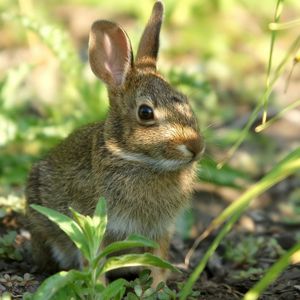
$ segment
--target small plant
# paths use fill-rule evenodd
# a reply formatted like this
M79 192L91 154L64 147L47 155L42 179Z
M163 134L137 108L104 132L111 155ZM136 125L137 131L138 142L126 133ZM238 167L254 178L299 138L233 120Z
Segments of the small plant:
M152 286L153 279L150 275L150 270L145 269L141 272L138 278L133 281L129 282L127 286L130 291L127 295L125 299L128 300L175 300L179 298L180 292L182 287L178 282L177 287L178 293L175 289L171 289L163 282L159 283L155 289ZM191 291L191 292L187 299L190 300L198 299L197 297L201 293L197 291Z
M21 260L22 258L22 256L19 251L15 246L15 240L17 235L16 231L9 231L9 232L1 237L0 238L0 258L8 258L14 260Z
M100 249L100 245L105 233L107 221L105 198L101 198L98 203L93 217L81 215L70 207L73 219L69 217L51 209L37 205L31 205L31 207L44 215L59 226L70 238L79 250L87 262L87 266L82 271L74 270L60 272L46 279L33 295L27 295L25 299L42 300L53 299L112 299L116 300L120 299L124 299L126 288L131 286L126 280L121 278L114 281L107 285L98 279L107 272L121 267L140 266L152 266L169 269L173 271L178 271L176 268L166 261L159 258L149 253L139 254L130 254L108 258L107 256L115 252L131 248L141 247L154 248L159 247L156 243L141 236L135 235L130 236L126 240L112 243L102 250ZM145 282L150 282L149 277ZM141 280L147 275L144 274Z
M260 250L264 243L264 239L261 237L257 238L253 236L243 238L240 242L232 241L228 240L225 244L225 258L239 265L251 265L251 266L255 264L257 260L256 256L259 250Z
M264 269L257 267L259 266L258 262L260 259L262 252L268 253L268 256L276 259L285 253L285 252L278 243L276 239L272 238L259 237L251 236L245 236L242 240L238 241L232 241L230 240L225 242L225 251L224 258L229 261L234 263L238 268L238 270L233 271L230 276L237 279L248 278L254 275L260 275L264 273ZM239 269L242 265L243 270Z

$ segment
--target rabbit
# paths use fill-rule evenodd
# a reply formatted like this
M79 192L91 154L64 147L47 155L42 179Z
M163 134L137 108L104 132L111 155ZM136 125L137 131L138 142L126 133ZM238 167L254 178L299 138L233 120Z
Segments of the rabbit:
M86 125L76 130L32 167L26 189L27 204L39 204L53 209L65 214L70 214L69 207L73 208L82 214L92 215L100 196L104 196L107 202L108 225L102 246L124 239L131 234L140 234L159 243L159 248L154 250L146 250L167 260L170 239L173 231L173 225L179 213L189 204L196 172L196 163L203 153L204 144L196 116L193 112L186 96L172 87L157 70L156 66L159 47L159 38L164 8L162 2L155 1L152 13L142 35L135 60L134 59L130 41L125 31L118 24L105 20L98 20L92 24L89 39L89 62L93 73L106 84L109 98L109 110L105 121ZM33 258L41 270L67 270L72 268L81 269L86 263L72 242L58 227L28 206L29 228L32 240ZM153 267L154 282L166 280L167 272Z

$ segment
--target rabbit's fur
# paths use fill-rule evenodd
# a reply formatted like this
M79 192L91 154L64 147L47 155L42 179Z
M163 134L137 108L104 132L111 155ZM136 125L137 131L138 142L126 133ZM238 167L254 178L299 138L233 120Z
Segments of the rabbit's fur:
M104 244L124 239L130 234L141 234L158 242L161 248L153 253L167 258L170 234L173 222L178 214L188 203L192 190L195 171L195 163L204 149L197 122L186 97L170 86L156 70L156 61L158 50L159 34L163 12L162 2L156 1L152 13L141 40L134 64L130 42L125 32L117 24L107 21L97 21L92 26L89 45L89 57L92 71L107 84L110 103L110 108L105 122L90 124L78 129L56 147L41 161L34 165L29 177L26 193L28 202L46 206L68 215L70 206L82 214L92 215L99 197L103 196L107 199L108 213L108 225ZM81 268L84 262L73 244L59 228L29 207L28 212L29 225L32 237L33 257L42 269L58 269ZM138 116L141 104L151 108L154 112L154 119L143 120ZM155 270L154 277L161 279L163 272Z

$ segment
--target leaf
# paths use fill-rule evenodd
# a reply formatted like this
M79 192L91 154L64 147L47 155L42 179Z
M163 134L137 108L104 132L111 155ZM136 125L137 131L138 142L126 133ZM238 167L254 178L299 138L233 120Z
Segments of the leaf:
M157 285L156 290L158 291L164 288L165 287L165 283L163 282L161 282Z
M73 270L67 272L63 271L56 274L48 278L42 283L38 289L34 294L31 299L34 300L41 300L41 299L45 300L52 299L55 295L57 293L71 283L72 283L77 280L86 280L89 274Z
M122 298L126 290L126 287L125 287L128 282L124 279L121 278L116 280L111 283L105 288L101 294L103 300L104 299L115 299L117 296Z
M131 248L142 247L157 248L159 247L157 243L139 235L131 235L125 240L112 243L105 248L103 250L98 256L95 261L95 266L99 263L101 259L112 253L123 250Z
M79 225L73 220L69 217L58 212L52 209L44 207L39 205L33 204L29 205L37 211L44 215L50 220L59 226L59 228L65 232L75 244L76 246L83 254L86 258L89 255L87 242L85 241L83 232Z
M140 300L140 298L139 298L134 294L131 292L130 291L127 295L126 300Z
M1 240L2 241L4 246L11 246L15 241L17 234L17 232L15 231L11 231L6 234L5 234Z
M202 159L198 168L198 178L202 181L208 182L212 183L216 185L231 187L235 188L240 189L245 186L245 182L250 182L250 176L243 172L228 165L225 165L220 169L215 161L209 158Z
M141 296L143 292L143 290L140 284L138 284L134 286L134 290L137 296L140 297L141 297Z
M144 298L149 297L154 295L156 291L152 288L151 287L149 288L144 292L144 297L146 297Z
M106 201L104 197L100 197L100 198L97 204L92 220L94 226L96 230L96 238L100 245L101 242L104 236L107 224L107 216Z
M80 227L83 233L84 237L84 238L87 242L88 252L89 256L87 257L86 257L90 262L93 258L93 256L95 245L94 241L95 231L92 225L91 217L82 215L74 210L72 207L69 208L75 220Z
M106 208L106 203L105 198L101 197L98 202L95 210L94 215L92 218L89 216L85 216L77 212L71 208L70 209L75 219L82 230L84 235L88 242L87 244L89 249L89 256L87 259L90 261L94 260L98 252L101 243L105 233L107 221ZM98 260L93 264L96 265Z
M179 270L170 263L165 260L162 259L149 253L146 253L142 254L131 254L114 257L108 258L107 260L97 274L98 276L112 270L117 269L122 267L143 266L152 266L169 269L176 272L180 272Z
M165 292L159 292L158 295L158 299L161 300L170 300L171 299L169 295L164 293Z
M144 269L139 275L139 279L142 284L146 283L148 280L151 274L151 271L148 269Z

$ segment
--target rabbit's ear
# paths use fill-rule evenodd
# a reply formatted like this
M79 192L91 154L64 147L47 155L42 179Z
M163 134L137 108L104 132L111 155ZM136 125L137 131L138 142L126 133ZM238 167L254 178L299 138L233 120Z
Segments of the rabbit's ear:
M156 1L153 8L152 13L144 31L140 41L137 53L136 60L136 67L151 67L156 69L156 63L159 47L159 40L160 30L162 22L163 16L163 12L164 8L162 2Z
M111 87L116 87L120 86L124 83L127 73L131 67L133 60L131 45L126 33L116 24L105 20L100 20L93 23L90 33L89 40L89 60L91 68L95 75L98 77Z

